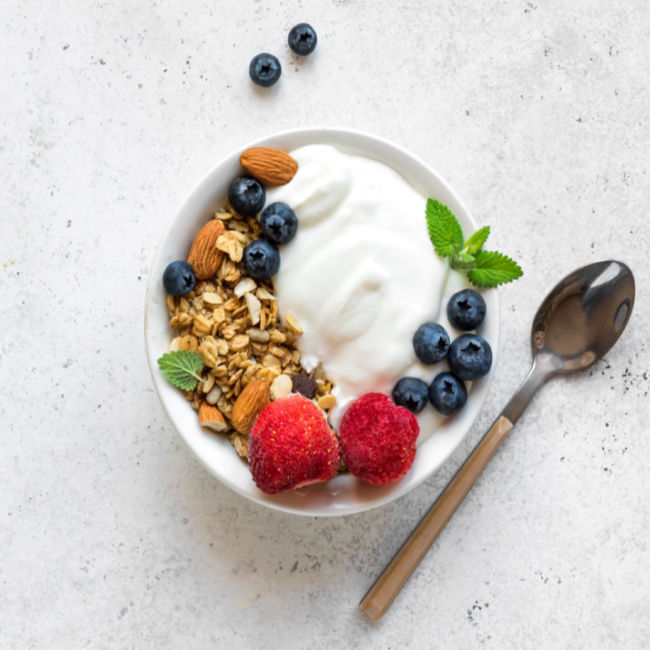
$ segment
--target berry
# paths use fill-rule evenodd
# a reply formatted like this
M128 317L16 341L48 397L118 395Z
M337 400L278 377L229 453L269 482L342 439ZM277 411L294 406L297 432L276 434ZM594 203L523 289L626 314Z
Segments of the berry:
M269 242L263 239L258 239L249 244L244 250L243 255L243 260L246 270L250 276L256 279L268 279L277 273L280 265L280 255L278 250Z
M315 31L308 23L301 23L296 25L290 30L288 38L288 43L292 51L299 55L309 55L315 49L317 42L317 36Z
M297 374L292 377L292 388L293 392L299 393L308 398L309 399L313 399L317 393L318 387L317 382L306 373L302 372Z
M166 268L163 274L163 283L165 291L172 296L184 296L192 290L197 282L193 268L188 262L179 260L170 263Z
M492 362L492 353L491 348L488 342L480 336L475 334L463 334L455 339L450 346L447 359L451 372L460 379L469 381L477 379L487 374L490 369Z
M298 223L295 212L285 203L277 202L266 206L260 215L260 224L262 231L267 238L275 244L285 244L293 239L297 231Z
M228 199L232 207L240 214L246 216L253 216L263 209L266 196L264 188L256 179L248 177L241 177L233 180L229 188L228 195Z
M411 377L402 377L396 384L392 392L392 398L395 404L406 408L414 413L418 413L423 410L426 405L428 397L428 388L425 382L419 379Z
M467 391L464 383L454 375L448 372L444 372L437 375L433 380L428 389L428 396L434 408L443 415L450 415L459 411L465 404L467 400Z
M249 457L251 473L258 488L269 495L285 490L291 490L311 483L329 480L337 474L340 460L340 450L339 445L322 412L313 402L300 395L292 395L274 401L265 406L258 416L251 431L249 445Z
M419 433L419 426L416 418L407 408L394 405L387 396L377 393L369 393L356 400L349 408L342 419L339 429L339 437L344 460L350 472L365 482L376 485L390 483L402 477L412 466L416 452L416 443Z
M420 326L413 337L413 342L415 353L418 358L422 363L430 365L439 362L446 356L450 342L449 336L446 331L441 325L431 322L427 322Z
M263 87L268 87L274 84L281 77L281 66L279 60L274 55L267 53L260 53L251 60L249 67L249 74L252 81L256 84Z
M481 294L474 290L470 289L465 289L454 294L450 299L447 306L447 316L450 323L457 329L466 331L475 329L483 322L486 311L486 304Z

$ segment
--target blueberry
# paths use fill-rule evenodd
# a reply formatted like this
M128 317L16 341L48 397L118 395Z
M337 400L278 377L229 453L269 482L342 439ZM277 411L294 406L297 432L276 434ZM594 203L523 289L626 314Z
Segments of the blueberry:
M275 244L285 244L293 239L297 231L298 223L295 213L286 203L277 202L269 205L263 210L260 219L260 223L262 231L267 238Z
M413 337L413 344L416 355L421 362L425 364L434 364L442 360L446 356L450 341L449 337L445 329L441 325L431 322L427 322L420 326Z
M444 415L450 415L459 411L465 404L467 400L467 391L464 383L454 375L448 372L444 372L436 376L433 380L428 389L428 394L430 402L437 411Z
M414 413L418 413L423 410L426 405L428 397L428 388L425 382L419 379L411 377L402 377L396 384L392 392L392 399L396 405L405 407Z
M265 191L260 182L250 177L239 177L232 181L228 193L228 199L232 207L240 214L246 216L254 216L263 208L266 196Z
M268 87L274 84L280 78L281 72L281 66L279 60L274 55L267 53L260 53L251 60L249 67L249 74L252 81L256 84L263 87Z
M475 329L483 322L486 311L486 304L481 294L474 290L470 289L465 289L454 294L450 299L447 306L447 317L451 324L457 329L466 331Z
M280 264L280 255L276 247L265 239L259 239L254 241L245 248L243 255L243 260L246 270L250 276L256 279L267 279L274 275L278 271Z
M196 283L196 279L194 271L192 267L188 262L179 260L170 263L166 268L163 274L163 284L166 292L173 296L184 296L192 290Z
M487 374L490 369L492 362L492 353L491 348L488 342L480 336L475 334L463 334L455 339L450 346L448 352L447 359L451 372L459 378L465 380L475 380Z
M299 55L309 55L315 49L317 42L317 36L315 31L308 23L301 23L296 25L290 30L288 38L288 43L292 51Z

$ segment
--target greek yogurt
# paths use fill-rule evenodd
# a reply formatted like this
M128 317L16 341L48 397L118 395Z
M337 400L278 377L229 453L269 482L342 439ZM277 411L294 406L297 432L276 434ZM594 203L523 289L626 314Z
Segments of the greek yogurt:
M282 260L280 270L273 280L282 314L289 312L296 317L304 331L299 343L303 365L309 370L320 362L335 385L337 405L330 415L331 424L337 426L348 405L362 394L373 392L389 394L400 376L417 376L429 382L439 370L422 365L415 356L412 344L413 332L425 321L438 321L448 266L434 253L428 237L424 215L426 199L393 169L375 160L346 153L330 145L309 145L290 152L300 166L292 181L268 192L267 203L283 201L295 210L299 223L297 236L281 250ZM434 425L433 409L427 408L419 417L421 425Z

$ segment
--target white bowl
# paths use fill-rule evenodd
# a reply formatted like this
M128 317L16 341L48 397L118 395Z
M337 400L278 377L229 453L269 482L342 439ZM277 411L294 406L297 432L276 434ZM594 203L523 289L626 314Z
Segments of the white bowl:
M195 235L208 218L224 206L229 182L242 172L238 159L241 151L234 151L215 166L190 194L179 210L156 253L148 283L145 310L145 336L148 361L156 390L173 425L204 466L225 485L245 497L266 506L291 513L313 516L329 516L356 513L387 503L407 493L433 474L453 452L466 435L484 403L491 374L474 384L465 408L456 416L442 420L442 426L432 434L423 431L415 461L410 471L396 483L381 487L364 484L349 474L341 474L331 481L272 496L264 494L254 484L247 465L236 454L227 438L204 430L198 425L198 418L181 392L168 383L158 369L156 360L167 351L173 332L168 325L165 296L161 280L163 272L169 262L185 258ZM304 128L277 134L248 144L243 150L252 146L276 147L288 151L307 144L322 143L334 145L347 152L375 159L393 168L418 190L448 205L457 216L467 235L477 226L462 201L437 173L424 162L398 146L380 138L355 131L330 128ZM480 332L490 343L496 358L498 339L498 300L496 290L484 292L488 314Z

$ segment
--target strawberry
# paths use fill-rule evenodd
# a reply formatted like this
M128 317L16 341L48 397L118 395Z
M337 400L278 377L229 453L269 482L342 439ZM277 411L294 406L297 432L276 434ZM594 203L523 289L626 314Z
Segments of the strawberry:
M250 469L254 480L259 489L268 494L273 494L286 490L291 490L312 483L330 480L337 474L340 458L340 450L337 438L329 426L322 411L312 402L301 395L295 394L267 404L257 417L250 435L249 448Z
M387 396L377 393L369 393L356 400L345 413L339 428L339 437L344 460L350 472L367 483L379 485L393 482L403 476L412 466L416 452L416 443L419 433L419 426L416 418L408 409L394 404Z

